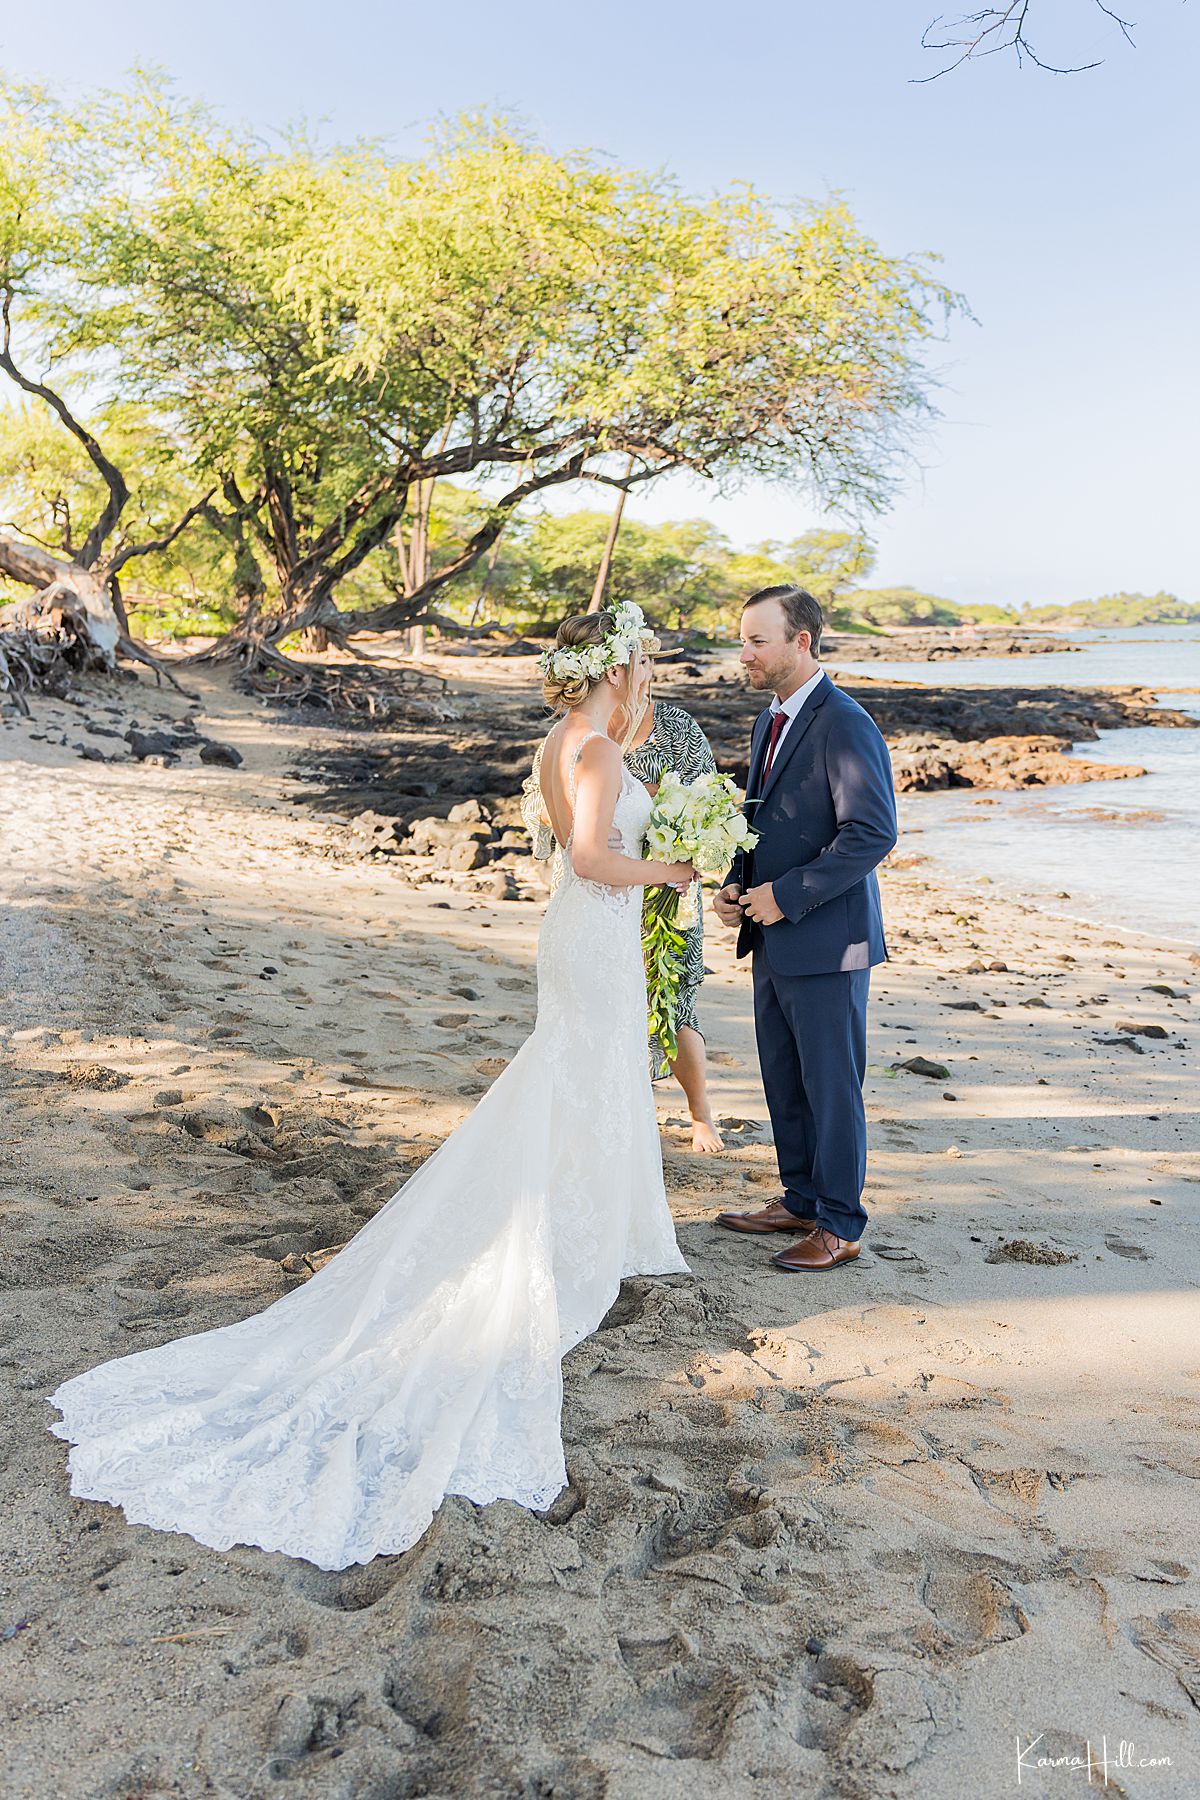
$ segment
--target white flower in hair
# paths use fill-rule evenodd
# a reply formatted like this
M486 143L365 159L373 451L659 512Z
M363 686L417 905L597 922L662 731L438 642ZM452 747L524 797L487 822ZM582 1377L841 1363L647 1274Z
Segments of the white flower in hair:
M578 678L597 679L609 669L622 667L629 663L641 643L653 640L654 634L647 624L641 608L634 602L623 602L613 609L613 626L596 645L557 648L543 653L539 659L541 673L564 681Z

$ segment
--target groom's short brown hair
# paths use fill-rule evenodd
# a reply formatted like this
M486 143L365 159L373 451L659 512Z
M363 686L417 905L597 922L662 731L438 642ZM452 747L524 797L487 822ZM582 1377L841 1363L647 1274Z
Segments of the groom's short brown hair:
M822 608L814 596L802 587L791 585L769 586L752 594L744 604L743 610L759 602L772 601L779 603L784 613L789 637L795 639L802 630L808 632L810 637L810 652L815 657L819 657L821 636L824 622Z

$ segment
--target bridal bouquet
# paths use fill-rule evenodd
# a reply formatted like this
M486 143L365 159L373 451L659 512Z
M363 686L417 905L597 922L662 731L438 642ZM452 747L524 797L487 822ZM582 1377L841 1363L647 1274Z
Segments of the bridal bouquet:
M700 874L723 874L736 852L753 847L757 840L741 809L733 778L713 772L686 782L669 770L662 777L647 830L646 854L656 860L692 863ZM646 969L650 1031L669 1061L677 1056L676 1014L683 967L684 933L697 922L698 881L683 898L672 888L647 889L643 909L643 949Z

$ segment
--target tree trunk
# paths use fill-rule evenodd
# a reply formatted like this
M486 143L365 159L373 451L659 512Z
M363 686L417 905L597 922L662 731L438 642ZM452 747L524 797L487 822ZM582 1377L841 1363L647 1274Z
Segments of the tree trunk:
M591 599L587 609L589 613L598 611L602 606L613 555L619 534L625 502L627 497L627 489L622 487L619 491L616 505L612 516ZM631 456L627 463L626 478L632 473L635 459Z
M413 594L428 580L431 564L429 528L435 482L423 479L415 484L416 503L413 512L410 540L405 548L402 522L396 526L396 542L405 594ZM414 660L424 660L427 648L427 630L422 620L411 626L405 634L407 650Z
M35 589L33 599L5 608L2 617L35 630L68 628L87 646L96 665L109 670L115 667L117 649L124 633L104 582L92 569L55 557L38 546L26 544L0 532L0 574Z

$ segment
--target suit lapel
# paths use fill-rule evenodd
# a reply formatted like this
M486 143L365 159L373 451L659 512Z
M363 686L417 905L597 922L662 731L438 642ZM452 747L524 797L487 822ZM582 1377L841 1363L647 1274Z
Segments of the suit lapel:
M759 715L752 730L751 752L748 772L746 793L748 801L756 798L761 777L762 766L765 759L765 749L770 733L770 708Z
M760 797L765 797L773 787L779 775L812 723L818 709L828 696L828 675L819 683L802 708L799 715L789 726L778 747L767 778L761 789Z

